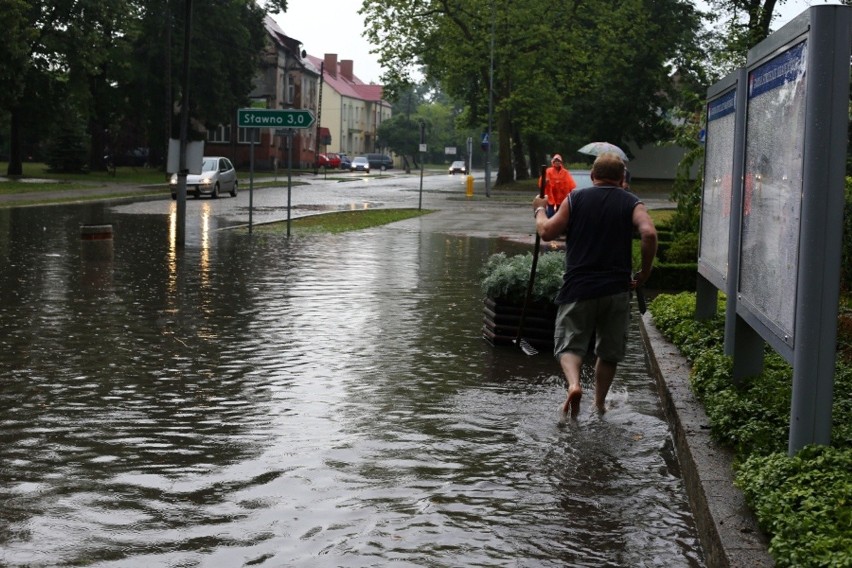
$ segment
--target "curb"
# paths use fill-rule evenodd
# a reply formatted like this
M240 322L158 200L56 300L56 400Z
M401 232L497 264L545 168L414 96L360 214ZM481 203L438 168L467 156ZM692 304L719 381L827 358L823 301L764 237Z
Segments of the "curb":
M688 382L690 370L688 363L675 346L668 342L656 328L649 312L640 318L640 329L651 372L655 379L666 416L671 428L685 486L708 567L761 567L774 566L774 562L768 551L768 542L746 502L743 493L733 485L733 453L717 445L710 437L710 423L702 405L694 396Z

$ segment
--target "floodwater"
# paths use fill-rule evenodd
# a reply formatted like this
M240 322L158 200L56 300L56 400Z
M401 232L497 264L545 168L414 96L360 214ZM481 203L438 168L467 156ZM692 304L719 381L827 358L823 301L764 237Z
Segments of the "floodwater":
M481 338L482 301L477 274L488 255L511 246L494 240L426 233L394 225L347 234L289 238L222 230L209 201L196 206L184 249L175 247L174 216L127 214L99 205L0 210L0 426L3 442L0 446L0 563L4 566L291 566L308 567L425 566L431 567L704 566L703 557L653 380L649 377L634 320L630 353L613 386L611 410L601 417L590 412L590 384L579 421L560 426L556 410L565 395L556 362L548 355L529 357L511 347L493 348ZM114 225L113 251L107 260L83 260L79 225L94 222Z

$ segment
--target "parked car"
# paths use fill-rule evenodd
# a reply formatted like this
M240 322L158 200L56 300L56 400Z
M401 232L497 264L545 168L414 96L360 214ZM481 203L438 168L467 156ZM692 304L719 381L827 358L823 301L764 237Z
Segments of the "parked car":
M340 167L340 158L338 154L334 153L321 153L318 157L317 167L323 168L336 169Z
M149 149L145 147L137 147L114 156L113 159L115 166L145 167L148 165L149 153Z
M363 171L369 175L371 166L371 165L367 157L363 156L358 156L353 158L350 166L350 172L359 171Z
M187 174L186 185L187 195L192 194L197 198L204 194L209 194L213 198L218 198L221 192L228 192L232 197L236 197L238 189L238 183L237 174L233 165L229 159L224 157L202 157L201 174ZM171 174L170 185L172 199L177 199L177 192L178 178L177 174Z
M448 173L452 175L456 173L468 174L466 162L462 161L455 161L449 166Z
M351 158L349 158L347 154L343 153L339 153L340 161L340 170L349 170L351 165Z
M381 154L367 154L367 158L369 162L371 168L376 169L383 171L387 169L391 169L393 166L393 162L390 156L385 155Z

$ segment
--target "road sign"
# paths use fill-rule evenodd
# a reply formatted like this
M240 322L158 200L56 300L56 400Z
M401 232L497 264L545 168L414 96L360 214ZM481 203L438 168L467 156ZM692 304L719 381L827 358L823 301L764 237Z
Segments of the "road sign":
M243 108L238 110L238 126L246 128L307 128L313 125L315 121L315 117L311 111L307 109L265 109Z

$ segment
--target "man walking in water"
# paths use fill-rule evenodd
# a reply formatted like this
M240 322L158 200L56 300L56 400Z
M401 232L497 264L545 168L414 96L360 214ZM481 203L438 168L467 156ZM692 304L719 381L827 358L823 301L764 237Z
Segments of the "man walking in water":
M650 275L657 246L657 234L652 220L645 206L636 195L621 188L626 165L616 154L604 153L595 160L591 172L593 186L572 191L565 199L554 215L549 218L544 213L548 199L536 197L533 204L537 232L543 240L553 240L564 233L566 237L566 264L562 286L555 301L558 306L554 342L554 353L567 380L567 399L561 407L562 415L577 418L583 393L580 378L581 365L593 335L595 335L595 407L598 412L605 412L605 400L615 375L617 364L624 359L630 313L630 291L643 284ZM641 237L641 268L634 281L632 275L632 241L634 229Z

